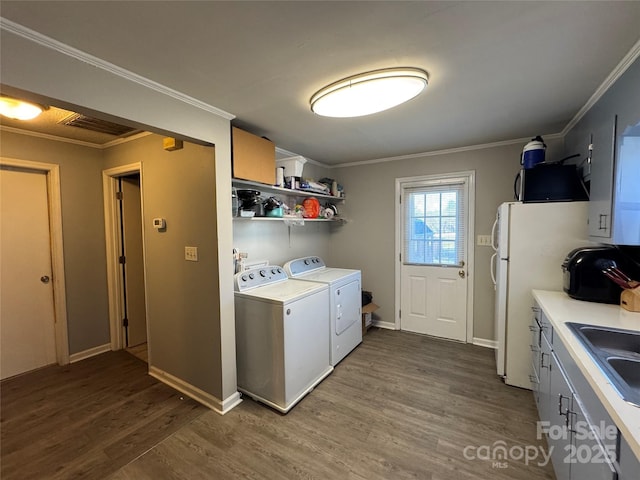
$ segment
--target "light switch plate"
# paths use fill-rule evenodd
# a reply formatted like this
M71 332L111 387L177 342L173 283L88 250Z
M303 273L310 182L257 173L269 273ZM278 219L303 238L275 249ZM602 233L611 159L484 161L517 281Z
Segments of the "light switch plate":
M478 235L477 238L477 245L480 246L491 246L491 235Z
M197 262L198 260L198 248L194 246L185 246L185 260Z

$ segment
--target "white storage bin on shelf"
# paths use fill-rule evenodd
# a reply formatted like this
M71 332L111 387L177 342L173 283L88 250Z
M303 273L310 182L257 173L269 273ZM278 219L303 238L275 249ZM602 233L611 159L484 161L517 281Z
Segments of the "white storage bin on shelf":
M282 159L276 160L276 167L284 167L284 177L302 177L303 167L307 160L302 156L295 156Z

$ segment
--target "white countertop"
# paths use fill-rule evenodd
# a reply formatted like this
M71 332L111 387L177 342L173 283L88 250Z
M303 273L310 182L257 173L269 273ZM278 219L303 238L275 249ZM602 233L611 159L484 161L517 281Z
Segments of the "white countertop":
M572 322L631 330L640 331L640 313L629 312L616 305L612 305L581 301L571 299L564 292L533 290L533 295L553 326L554 334L558 336L581 371L637 457L640 459L640 407L633 406L623 400L593 360L583 345L565 323Z

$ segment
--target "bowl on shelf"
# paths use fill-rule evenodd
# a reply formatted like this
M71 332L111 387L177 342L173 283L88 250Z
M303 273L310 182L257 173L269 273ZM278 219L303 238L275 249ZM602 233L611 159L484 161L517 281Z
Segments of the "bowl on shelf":
M265 216L268 217L272 217L279 218L283 217L284 211L283 213L283 208L284 207L280 206L270 210L266 210L265 212Z

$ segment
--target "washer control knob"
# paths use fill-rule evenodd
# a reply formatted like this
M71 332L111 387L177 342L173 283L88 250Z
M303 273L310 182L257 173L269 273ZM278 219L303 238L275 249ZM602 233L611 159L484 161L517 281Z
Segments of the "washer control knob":
M261 277L266 277L266 271L264 270L260 270L259 274L260 274Z
M246 275L242 275L241 278L242 281L245 282L247 281L247 277Z
M305 265L309 265L310 264L310 260L309 259L305 259L304 262Z
M255 277L253 273L251 273L248 275L251 280L253 280Z

